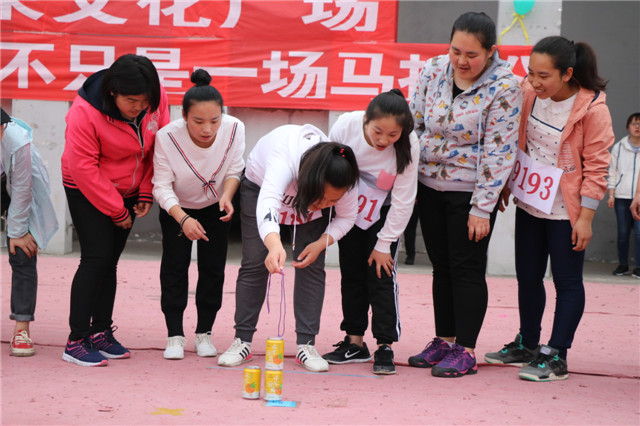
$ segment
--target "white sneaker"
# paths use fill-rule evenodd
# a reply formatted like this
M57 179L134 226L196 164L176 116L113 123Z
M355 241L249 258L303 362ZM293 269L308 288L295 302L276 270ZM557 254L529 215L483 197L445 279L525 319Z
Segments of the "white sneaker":
M319 355L315 347L315 346L307 344L302 346L298 351L296 357L296 362L301 365L302 365L308 370L314 372L325 372L329 370L329 365L327 361Z
M218 365L230 367L237 366L245 362L252 360L252 356L251 352L250 345L242 342L240 338L235 338L232 344L228 350L221 355L218 359Z
M217 356L217 350L213 344L211 340L211 331L206 333L197 333L195 336L195 349L198 356L205 357L213 357Z
M165 359L177 360L184 358L184 348L186 345L186 340L184 336L172 336L167 339L167 345L163 355Z

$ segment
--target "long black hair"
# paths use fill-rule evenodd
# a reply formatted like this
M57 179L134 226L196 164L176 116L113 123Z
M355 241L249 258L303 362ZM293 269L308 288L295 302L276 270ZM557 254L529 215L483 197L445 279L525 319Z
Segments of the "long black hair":
M601 90L604 91L608 82L598 75L596 55L591 46L583 42L575 43L562 36L550 36L542 39L536 43L532 50L532 53L546 54L551 58L554 68L559 70L562 76L566 73L569 68L573 68L573 73L570 83L595 91Z
M329 184L333 187L341 189L351 189L357 184L359 177L359 171L355 155L350 147L336 142L320 142L308 149L301 158L297 183L298 188L297 194L292 202L292 206L298 214L305 219L308 217L309 206L315 202L322 199L324 195L325 183Z
M397 173L401 174L411 162L411 154L410 135L414 127L414 121L410 109L402 91L397 88L377 95L369 104L365 113L365 125L372 121L384 117L391 116L395 119L397 124L403 129L400 138L394 143L394 147L396 155Z
M161 98L161 90L159 77L156 69L152 62L146 57L133 54L125 54L117 59L109 68L103 76L101 87L101 94L104 108L106 113L112 113L118 111L114 97L118 95L138 95L143 94L147 95L149 105L149 109L153 112L157 110L159 106Z
M210 85L212 79L209 73L203 69L196 69L191 75L190 80L196 85L187 90L182 101L183 112L186 116L190 108L194 103L208 101L214 101L223 109L223 99L219 91L215 87Z

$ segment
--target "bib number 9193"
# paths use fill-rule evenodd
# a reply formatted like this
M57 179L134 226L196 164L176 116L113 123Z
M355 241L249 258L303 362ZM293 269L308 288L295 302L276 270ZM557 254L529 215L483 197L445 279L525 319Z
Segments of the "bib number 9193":
M547 214L551 212L562 174L562 170L555 167L542 164L533 160L523 150L518 150L515 162L508 182L508 186L515 198Z

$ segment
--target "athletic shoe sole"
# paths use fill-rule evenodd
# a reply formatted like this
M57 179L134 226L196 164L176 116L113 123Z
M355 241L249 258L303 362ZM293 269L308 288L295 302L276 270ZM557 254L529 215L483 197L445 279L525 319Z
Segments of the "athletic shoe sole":
M560 375L556 375L552 372L548 377L542 378L531 374L523 373L522 373L518 375L520 379L539 382L546 382L560 380L564 380L568 379L569 374Z
M302 362L298 359L296 357L296 362L297 364L302 366L309 371L314 372L320 373L321 372L325 372L329 371L329 367L317 369L312 368Z
M62 359L67 362L73 363L80 366L90 367L107 366L108 364L108 360L106 360L106 359L96 363L87 362L79 360L65 353L62 355Z
M103 351L99 351L100 354L109 359L127 359L131 357L131 356L130 352L120 355L111 354L107 352Z
M19 349L10 347L10 354L11 356L22 357L27 357L32 356L36 353L34 348L28 349Z
M408 360L409 365L414 367L421 368L432 368L432 367L437 364L431 364L420 358L410 357Z
M509 363L498 359L488 358L485 355L484 361L491 364L511 365L512 366L524 367L528 365L530 363L524 362L515 362Z
M376 371L374 368L373 373L373 374L380 375L394 375L396 374L396 370L395 369L391 371L392 370L380 370Z
M371 361L373 357L369 356L371 357L366 358L350 359L342 361L338 361L330 360L328 359L323 357L329 364L342 365L342 364L355 363L363 363Z
M224 362L222 356L218 360L218 365L220 366L229 367L233 367L241 365L244 363L251 361L253 358L251 353L247 357L242 359L242 360L235 362Z

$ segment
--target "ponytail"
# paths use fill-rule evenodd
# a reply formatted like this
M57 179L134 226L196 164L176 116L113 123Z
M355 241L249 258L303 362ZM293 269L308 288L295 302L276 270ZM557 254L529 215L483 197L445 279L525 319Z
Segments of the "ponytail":
M542 39L533 47L532 53L536 53L545 54L551 57L554 67L560 71L561 75L565 74L569 68L573 68L573 73L571 82L584 88L595 91L605 90L607 81L602 78L598 75L596 55L591 46L583 42L576 43L560 36L550 36Z

